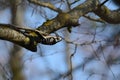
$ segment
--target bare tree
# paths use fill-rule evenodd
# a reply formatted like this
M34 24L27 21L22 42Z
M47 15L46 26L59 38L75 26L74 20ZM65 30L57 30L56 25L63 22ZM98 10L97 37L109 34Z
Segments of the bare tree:
M104 59L106 59L104 55L104 50L106 46L107 45L102 45L101 41L96 41L95 39L97 32L97 28L95 28L95 32L91 35L93 35L92 41L79 44L77 43L74 43L74 41L70 41L63 38L56 33L56 36L49 35L51 34L49 33L53 33L58 30L62 28L67 27L68 31L72 33L71 28L74 27L80 26L79 19L82 17L84 17L92 21L99 22L105 24L105 23L110 24L120 24L120 9L114 10L109 9L107 6L104 5L110 0L105 0L102 2L99 0L87 0L80 4L74 7L71 7L78 2L80 1L78 0L74 0L71 2L68 0L58 0L58 2L66 2L66 3L68 6L68 11L64 11L60 8L55 6L54 4L55 2L54 0L50 0L50 2L46 0L47 1L37 0L26 0L28 1L20 0L15 0L11 1L7 0L11 3L6 4L6 6L11 6L11 12L12 16L11 20L11 24L0 24L0 39L9 41L16 44L21 46L31 51L36 52L37 50L37 46L39 43L47 45L53 45L61 41L62 39L66 41L66 43L75 45L74 46L74 51L68 57L69 67L69 71L62 75L56 76L54 80L57 80L64 76L65 77L69 75L70 75L70 80L73 80L73 76L72 73L79 68L80 68L86 65L87 62L88 64L90 60L91 61L96 58L100 61L99 56L103 55L103 60L105 63L107 67L112 73L116 80L117 80L115 76L110 67L110 63L108 62L112 62L108 60L112 59L110 57L105 60ZM57 16L49 20L46 20L41 26L37 26L37 28L35 29L33 29L26 27L21 26L17 21L17 8L18 8L20 4L24 4L21 2L23 1L27 4L32 5L30 4L35 5L45 7L57 13ZM10 59L11 67L13 74L13 79L14 80L23 80L24 78L21 72L22 67L20 62L21 60L20 55L18 55L18 53L21 49L21 48L15 45L14 46L13 50L11 50L11 57ZM75 68L73 68L72 59L73 57L76 53L78 46L79 45L80 46L89 45L92 50L94 54L87 59L81 64ZM88 13L94 13L99 18L95 19L94 18L96 17L90 17L86 14L90 14ZM115 41L114 47L115 46L119 44L119 39L117 35L116 34ZM99 45L97 49L94 49L94 43L99 43ZM92 72L92 74L90 74L89 78L96 73ZM16 66L16 60L18 64ZM108 43L110 42L106 40ZM101 55L99 54L97 53L101 53ZM118 2L117 6L119 4ZM105 75L103 74L102 74L103 76ZM14 78L14 77L18 77L16 78Z
M114 24L119 24L120 20L119 19L119 10L115 10L113 11L108 9L106 6L102 5L101 4L98 0L93 0L95 1L89 0L86 1L82 4L81 4L78 6L72 9L71 11L67 12L63 12L59 9L53 6L52 4L48 3L43 3L36 0L27 0L31 3L46 7L47 7L59 13L58 16L57 16L53 19L46 22L42 25L40 26L35 30L20 28L7 24L1 24L1 39L3 39L11 41L24 47L29 49L30 50L34 50L35 47L36 49L37 43L43 42L37 39L40 39L38 38L43 39L47 37L47 34L49 34L61 28L68 26L77 26L79 25L78 20L80 17L90 12L94 12L97 15L103 20L109 23ZM34 46L31 49L29 46L30 44ZM33 33L33 31L35 35L30 34ZM15 34L16 32L17 36ZM3 28L6 27L5 29ZM19 37L19 41L18 39ZM7 34L4 34L5 33ZM46 36L43 36L44 35Z

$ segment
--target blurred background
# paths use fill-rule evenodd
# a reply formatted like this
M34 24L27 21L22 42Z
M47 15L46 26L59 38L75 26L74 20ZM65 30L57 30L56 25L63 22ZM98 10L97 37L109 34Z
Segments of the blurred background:
M120 47L119 42L120 28L120 24L113 24L97 22L85 17L81 17L79 20L80 25L76 27L72 27L71 29L65 28L59 30L55 32L64 39L60 42L52 46L39 44L37 52L32 52L16 45L10 42L2 40L0 40L0 80L120 80ZM48 20L55 18L58 14L59 13L53 11L48 8L47 8L30 3L26 0L0 0L0 23L10 24L14 24L14 25L26 27L26 26L34 29L41 25ZM86 0L40 0L38 1L44 2L48 2L61 9L65 12L69 11L76 6L84 2ZM111 0L104 4L111 10L115 10L119 8L119 5L114 4ZM100 18L97 16L93 13L89 13L85 15L95 19ZM101 2L105 0L100 0Z

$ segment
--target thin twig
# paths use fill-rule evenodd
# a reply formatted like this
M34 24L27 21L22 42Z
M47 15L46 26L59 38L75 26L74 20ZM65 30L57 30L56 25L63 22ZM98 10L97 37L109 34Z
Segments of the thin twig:
M68 0L66 0L69 10L71 10L71 5Z
M52 4L48 2L43 2L36 0L28 0L29 2L40 6L46 7L56 12L60 12L62 11L58 8L57 8Z
M90 45L93 51L93 52L97 58L99 60L100 60L99 56L98 56L96 51L94 49L92 44Z
M99 18L100 19L96 19L92 18L89 16L84 15L84 17L88 19L96 22L105 23L105 21Z
M99 5L101 6L103 5L108 1L110 0L106 0L104 1Z
M77 44L75 44L75 48L73 53L70 55L70 60L69 58L70 62L70 70L69 71L71 72L69 76L70 76L70 80L73 80L73 74L72 76L73 70L73 68L72 59L75 54L77 50ZM64 76L65 77L68 75Z
M103 47L102 49L102 44L100 43L101 50L103 57L104 60L107 67L111 72L114 78L114 80L118 80L111 68L107 62L105 58L106 58L104 54Z
M79 1L81 0L75 0L74 2L70 3L72 5L78 2Z

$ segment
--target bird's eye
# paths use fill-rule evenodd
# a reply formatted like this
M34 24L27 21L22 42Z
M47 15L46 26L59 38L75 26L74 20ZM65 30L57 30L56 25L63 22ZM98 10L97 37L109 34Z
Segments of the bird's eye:
M62 38L61 37L57 37L56 40L56 42L58 42L62 40Z

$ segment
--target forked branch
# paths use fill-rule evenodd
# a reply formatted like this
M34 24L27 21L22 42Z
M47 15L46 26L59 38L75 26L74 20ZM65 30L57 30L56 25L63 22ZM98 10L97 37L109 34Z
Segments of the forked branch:
M26 48L32 51L36 51L37 50L36 45L37 47L37 43L50 44L54 44L62 40L61 39L60 37L55 37L47 35L55 31L64 27L73 26L77 26L79 25L78 20L81 16L83 16L88 13L90 12L94 12L97 15L102 19L107 22L113 24L119 24L120 22L120 10L113 10L113 11L108 9L107 7L103 5L101 7L99 0L86 0L85 2L79 5L73 9L68 12L65 13L61 12L54 18L43 23L44 24L40 26L39 25L37 29L33 30L34 29L17 28L15 27L17 26L10 25L0 24L0 39L2 39L10 41ZM52 5L53 4L47 3L43 3L39 2L36 0L28 0L29 2L42 6L49 8L55 11L57 11L59 10Z

